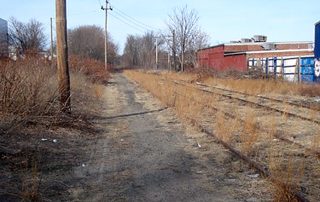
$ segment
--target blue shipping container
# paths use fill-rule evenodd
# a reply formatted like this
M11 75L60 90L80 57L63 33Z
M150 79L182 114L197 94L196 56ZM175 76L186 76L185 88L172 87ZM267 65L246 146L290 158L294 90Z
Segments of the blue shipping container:
M314 58L312 57L308 57L306 58L301 58L300 64L302 65L300 66L313 66L314 64Z
M301 81L303 82L310 83L314 82L314 75L301 75Z
M314 67L312 66L313 67L309 66L304 66L306 67L301 66L301 74L304 75L313 75L314 73Z
M320 56L320 20L317 24L316 22L315 29L315 46L314 50L315 58L318 58L319 60Z

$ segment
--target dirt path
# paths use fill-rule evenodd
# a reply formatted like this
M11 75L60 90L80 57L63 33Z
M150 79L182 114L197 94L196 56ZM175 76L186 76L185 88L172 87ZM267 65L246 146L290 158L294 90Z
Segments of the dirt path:
M90 143L86 150L90 158L79 167L75 167L73 175L74 182L68 191L72 201L267 201L271 201L270 184L240 162L227 151L208 137L189 128L185 128L178 120L170 109L165 109L158 101L129 81L120 74L115 74L112 81L105 90L106 97L105 109L101 109L101 116L95 119L97 126L105 128L105 132ZM165 110L154 111L160 109Z

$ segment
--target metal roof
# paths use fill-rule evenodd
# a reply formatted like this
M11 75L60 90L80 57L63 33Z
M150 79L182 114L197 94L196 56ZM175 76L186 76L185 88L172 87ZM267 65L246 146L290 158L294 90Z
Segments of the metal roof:
M289 52L304 52L308 51L312 52L314 50L312 49L290 49L286 50L276 50L260 51L247 51L234 53L224 54L226 56L237 55L248 54L252 54L267 53L274 53Z
M198 50L198 51L214 48L222 46L233 46L250 45L255 45L260 46L267 43L276 44L313 44L313 42L311 41L289 41L287 42L258 42L242 43L228 43L220 44L204 48ZM320 24L320 21L319 22Z
M262 45L267 43L274 44L313 44L313 42L309 41L291 41L287 42L259 42L243 43L227 43L223 45L228 46L233 46L248 45Z

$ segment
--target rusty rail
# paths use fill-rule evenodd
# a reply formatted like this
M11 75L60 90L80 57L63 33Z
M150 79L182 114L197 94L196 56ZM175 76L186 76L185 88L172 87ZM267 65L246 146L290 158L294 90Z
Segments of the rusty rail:
M255 97L258 98L262 98L262 99L274 101L280 103L284 103L295 106L300 107L306 108L311 110L320 111L320 109L316 109L309 106L311 105L308 105L301 103L300 104L288 101L275 98L259 95L255 95L239 91L227 89L215 86L207 85L202 83L196 82L196 85L203 86L203 87L212 88L216 89L233 93L237 93L242 95Z
M228 95L221 93L215 92L211 90L202 89L192 85L189 85L189 87L194 88L207 93L211 94L215 94L232 99L238 100L261 108L265 108L270 110L273 111L293 117L299 118L303 120L310 121L312 122L320 125L320 120L310 118L293 113L279 109L268 106L255 102L244 99L237 97L231 96L233 95ZM181 83L177 81L170 81L173 82L179 85L188 86L185 84Z

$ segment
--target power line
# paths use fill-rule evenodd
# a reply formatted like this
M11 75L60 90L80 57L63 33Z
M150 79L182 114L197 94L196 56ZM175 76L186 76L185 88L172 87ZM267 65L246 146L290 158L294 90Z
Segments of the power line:
M120 17L125 20L131 24L133 24L133 25L146 30L150 30L151 32L152 28L151 30L150 27L145 26L138 23L131 19L119 12L115 10L115 15L116 13L118 17Z
M117 8L115 8L116 10L126 16L131 19L137 23L138 23L146 27L147 27L152 30L158 29L158 28L148 25L130 16L124 12Z
M146 29L143 29L133 25L120 18L115 15L114 16L112 12L112 14L110 13L109 12L110 16L111 16L116 19L129 26L143 33L145 33Z
M116 10L114 10L117 14L122 16L124 18L140 27L143 27L145 29L152 30L157 29L157 28L150 26L140 21L139 21L132 17L128 15L124 12L123 12L120 10L116 8L114 9Z

